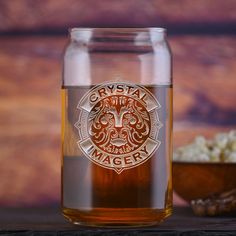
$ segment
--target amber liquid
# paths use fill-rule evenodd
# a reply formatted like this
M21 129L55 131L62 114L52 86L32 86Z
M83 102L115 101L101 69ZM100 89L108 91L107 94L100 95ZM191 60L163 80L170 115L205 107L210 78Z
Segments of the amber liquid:
M144 163L133 168L127 169L118 174L113 170L102 167L94 163L86 157L80 150L77 143L79 139L78 131L74 125L78 119L80 112L77 108L79 100L91 87L67 87L62 89L62 160L62 207L63 215L70 221L77 224L96 226L142 226L158 224L171 214L172 210L172 179L171 175L172 141L172 86L145 86L157 99L162 106L158 111L159 118L163 125L159 131L158 138L161 142L161 144L154 154Z

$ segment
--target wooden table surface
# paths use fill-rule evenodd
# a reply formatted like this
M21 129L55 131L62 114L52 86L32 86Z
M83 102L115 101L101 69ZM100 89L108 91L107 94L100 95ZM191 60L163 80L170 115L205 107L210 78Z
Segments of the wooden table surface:
M0 212L0 235L55 235L146 235L150 236L157 235L236 235L236 216L232 217L197 217L193 215L190 208L186 207L182 208L179 207L174 209L174 214L163 223L158 226L144 228L120 229L87 228L87 227L75 226L65 221L58 208L3 208Z

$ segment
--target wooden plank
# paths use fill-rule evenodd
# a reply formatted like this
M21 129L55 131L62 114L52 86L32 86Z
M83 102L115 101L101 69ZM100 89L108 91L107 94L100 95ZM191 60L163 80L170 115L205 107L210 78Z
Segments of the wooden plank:
M60 90L61 68L59 59L65 40L48 39L40 38L35 39L29 38L20 38L16 39L1 39L0 60L1 82L0 95L1 99L0 106L0 128L1 132L0 139L1 154L0 159L0 170L1 174L0 193L0 205L14 205L51 204L59 200L60 194Z
M188 37L171 38L170 41L173 51L174 67L174 97L175 121L181 121L188 120L188 121L205 123L211 125L235 125L236 123L235 117L236 115L235 101L236 97L235 89L236 85L235 75L236 71L236 60L235 37L196 37L186 36Z
M60 104L61 58L66 39L65 37L18 37L14 38L0 38L0 131L0 147L1 151L0 160L0 205L34 205L51 204L59 201L60 195ZM232 129L236 124L235 115L235 103L236 95L235 90L236 58L235 37L192 37L183 36L179 37L170 37L174 58L174 134L175 146L183 145L193 139L196 134L203 134L211 138L216 132Z
M28 31L47 30L48 32L61 30L66 32L67 28L74 26L107 27L129 27L133 26L138 27L163 26L175 26L172 29L179 25L188 26L189 30L200 29L209 25L208 31L212 31L212 27L227 29L224 25L233 26L236 21L236 2L232 0L223 1L219 0L201 0L197 1L187 0L148 0L150 1L137 0L125 1L127 0L113 1L105 0L101 1L91 0L62 0L58 1L48 0L39 1L25 0L18 1L14 0L10 1L0 1L0 31Z

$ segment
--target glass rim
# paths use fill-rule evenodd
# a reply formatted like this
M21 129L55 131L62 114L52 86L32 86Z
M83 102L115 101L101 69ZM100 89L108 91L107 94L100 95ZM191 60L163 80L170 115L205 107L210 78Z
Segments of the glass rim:
M74 32L92 31L110 32L115 32L120 33L124 32L129 33L134 33L147 32L151 31L155 33L166 33L167 29L163 27L71 27L73 28L69 28L68 30L70 34Z

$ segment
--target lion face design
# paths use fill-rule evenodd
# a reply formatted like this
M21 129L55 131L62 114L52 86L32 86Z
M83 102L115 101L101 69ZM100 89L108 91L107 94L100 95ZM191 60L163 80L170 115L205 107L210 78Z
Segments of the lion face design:
M119 95L112 95L105 98L101 100L94 106L90 112L88 117L89 121L88 132L93 143L101 150L107 153L116 155L125 154L129 153L140 147L146 140L149 136L151 125L150 117L148 112L143 104L137 100L131 97Z

